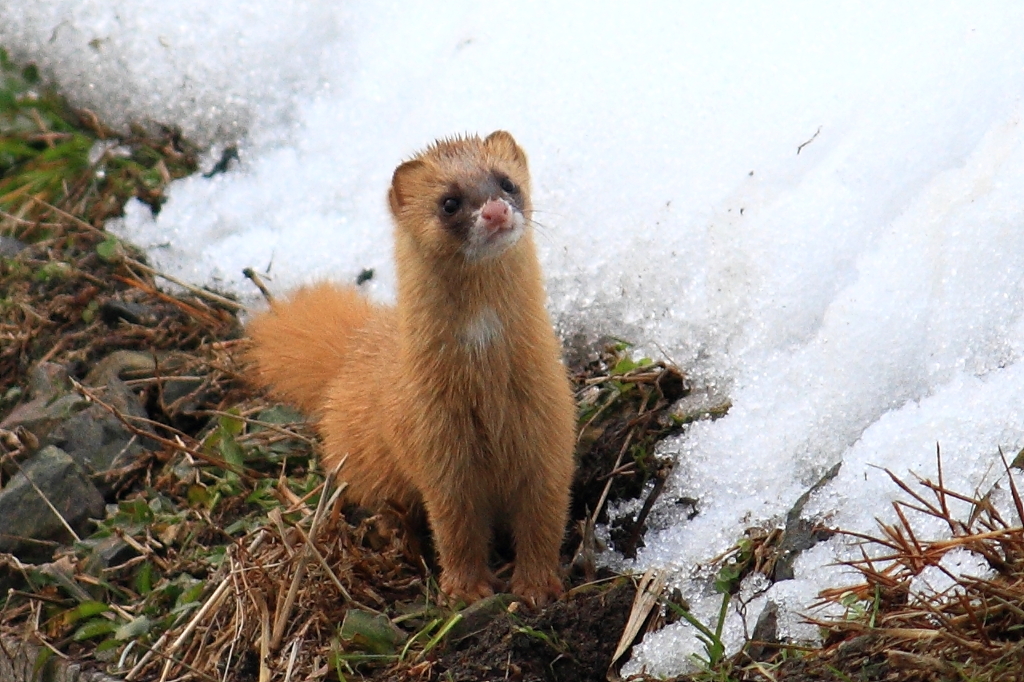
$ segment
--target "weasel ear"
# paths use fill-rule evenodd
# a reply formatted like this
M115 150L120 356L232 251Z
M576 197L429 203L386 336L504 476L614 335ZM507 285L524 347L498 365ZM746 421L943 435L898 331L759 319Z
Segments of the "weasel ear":
M498 130L487 136L484 141L484 145L498 150L503 153L515 159L524 165L528 164L525 152L521 149L514 139L511 134L503 130Z
M400 165L394 172L388 195L388 200L392 213L397 214L399 210L407 201L412 194L411 185L415 182L413 177L417 170L425 165L421 159L414 159Z

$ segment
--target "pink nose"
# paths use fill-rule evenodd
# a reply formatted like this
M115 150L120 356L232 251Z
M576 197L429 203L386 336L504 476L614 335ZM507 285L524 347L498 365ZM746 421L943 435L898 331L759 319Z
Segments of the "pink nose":
M501 200L491 199L484 204L481 209L481 217L490 229L495 230L501 229L507 226L510 221L510 209L507 203Z

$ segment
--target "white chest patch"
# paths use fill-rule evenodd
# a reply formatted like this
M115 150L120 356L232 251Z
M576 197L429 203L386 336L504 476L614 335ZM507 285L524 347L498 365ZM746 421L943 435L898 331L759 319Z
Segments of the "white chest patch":
M460 343L469 350L480 352L485 350L501 337L503 330L503 325L494 310L488 307L482 310L465 325L458 335Z

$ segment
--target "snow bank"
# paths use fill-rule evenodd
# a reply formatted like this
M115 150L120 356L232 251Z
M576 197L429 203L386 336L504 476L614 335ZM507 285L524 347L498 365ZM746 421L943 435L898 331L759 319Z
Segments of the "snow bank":
M942 446L947 484L967 491L990 488L999 477L998 448L1012 454L1024 446L1024 347L1024 210L1024 142L1019 121L1024 87L1024 12L1016 3L899 5L725 4L717 7L523 2L512 9L467 1L405 5L238 2L8 1L0 10L0 44L39 61L78 100L110 119L174 122L194 138L222 146L242 137L241 163L228 174L177 181L159 217L134 204L118 230L149 249L159 268L252 295L239 273L247 265L268 273L278 291L324 275L351 281L364 268L375 269L370 293L388 299L394 291L384 194L393 166L435 137L462 131L512 130L531 156L541 247L554 313L563 332L612 333L679 362L697 381L728 392L734 407L721 421L700 423L662 449L679 461L635 567L668 566L697 613L714 619L719 603L698 566L733 543L748 526L772 526L830 466L842 460L840 475L813 497L805 513L854 530L871 531L898 492L876 465L933 476L936 441ZM814 636L797 617L823 586L843 579L831 564L848 550L836 539L802 555L794 579L750 594L749 616L770 599L783 608L782 625L794 637ZM629 667L673 675L699 647L688 625L675 624L648 638ZM672 502L682 496L698 498L700 515L681 519ZM733 612L726 636L738 643L744 624Z

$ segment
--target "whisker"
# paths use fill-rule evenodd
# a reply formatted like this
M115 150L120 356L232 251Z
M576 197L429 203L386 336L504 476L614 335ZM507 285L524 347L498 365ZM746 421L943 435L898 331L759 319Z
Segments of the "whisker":
M528 214L524 214L527 224L535 228L538 233L550 239L553 231L549 226L535 219L534 216L537 213L544 213L546 212L540 209L532 208ZM555 215L559 215L553 212L549 212Z
M554 245L555 241L552 230L547 226L539 222L532 219L527 219L527 224L533 228L536 235L550 245Z
M527 224L546 230L550 231L551 229L549 226L536 220L531 218L527 218L526 221Z

